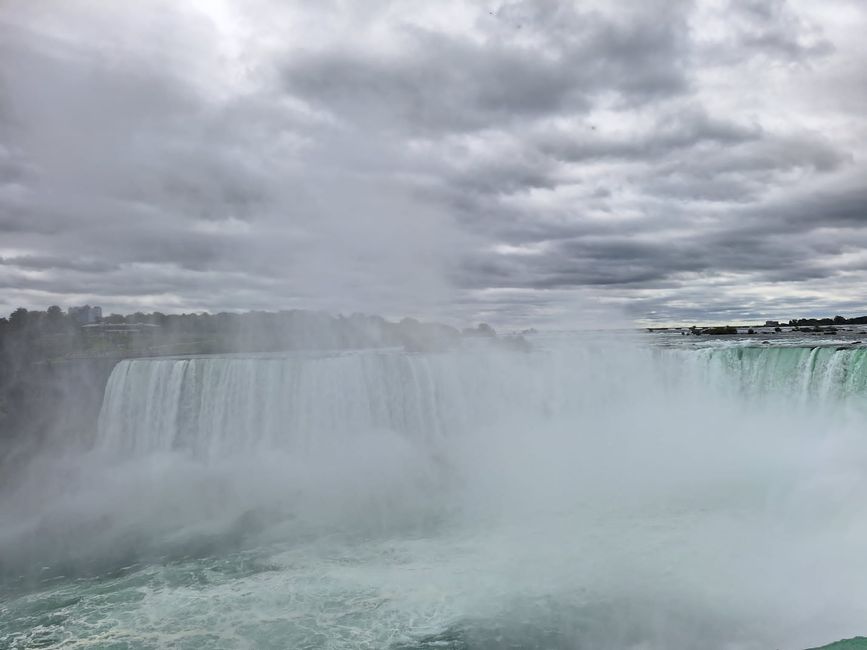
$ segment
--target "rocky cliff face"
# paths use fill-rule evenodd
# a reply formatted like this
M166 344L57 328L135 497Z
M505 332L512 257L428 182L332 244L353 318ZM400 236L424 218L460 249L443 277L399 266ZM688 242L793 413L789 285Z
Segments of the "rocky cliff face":
M118 359L94 358L34 363L21 369L13 381L6 385L0 397L0 482L6 481L49 440L55 449L63 449L66 443L74 445L94 434L106 383Z

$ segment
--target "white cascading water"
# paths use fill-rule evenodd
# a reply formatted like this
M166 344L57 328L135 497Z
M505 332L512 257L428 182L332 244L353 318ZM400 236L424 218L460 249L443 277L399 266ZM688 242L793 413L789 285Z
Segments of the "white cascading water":
M530 354L480 346L471 349L439 354L408 354L394 349L322 354L290 354L278 357L209 357L186 359L138 359L119 362L108 380L95 446L98 450L133 456L177 450L190 452L198 458L213 458L242 451L270 449L301 453L324 441L329 442L366 431L393 431L419 444L434 446L446 436L456 436L513 415L551 416L621 392L627 386L614 374L615 358L603 376L597 374L603 351L576 347ZM635 364L647 363L647 355L636 355Z
M338 439L355 431L390 430L417 441L433 443L447 432L467 428L490 396L481 394L478 378L453 373L447 361L440 357L413 356L387 351L314 356L294 355L281 358L210 358L124 361L118 364L109 381L100 418L98 448L135 456L185 449L201 459L263 448L303 453L320 441Z
M804 648L862 633L867 616L867 471L867 441L863 426L867 388L867 355L859 349L722 346L697 350L655 349L627 337L565 336L537 340L529 353L480 342L446 354L408 354L397 350L137 360L119 362L108 381L97 433L84 437L76 463L48 464L1 515L17 525L0 529L0 567L32 565L52 575L90 575L123 565L131 574L102 579L96 592L76 595L53 632L58 649L67 633L134 648L187 643L192 647L448 648L452 650L507 648ZM31 601L13 601L17 620L26 621Z
M660 351L654 368L647 367L647 356L633 350L634 369L621 377L611 375L619 360L612 356L607 369L598 352L573 348L530 355L487 350L434 355L410 355L394 350L323 354L296 354L279 357L222 357L182 359L138 359L119 362L109 379L99 420L97 449L129 456L184 450L204 459L263 448L302 453L324 440L333 441L360 431L388 430L434 447L446 435L458 435L509 415L548 417L610 398L612 392L648 391L638 383L650 378L659 383L652 389L661 395L698 381L720 392L798 403L816 407L867 394L867 350L826 347L723 347L689 351Z

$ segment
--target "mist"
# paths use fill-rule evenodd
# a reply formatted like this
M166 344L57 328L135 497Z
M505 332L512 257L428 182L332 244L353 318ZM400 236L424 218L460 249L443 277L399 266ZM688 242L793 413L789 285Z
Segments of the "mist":
M859 632L866 600L858 575L866 534L861 465L867 452L858 430L862 411L842 409L831 395L805 404L796 394L748 402L741 391L724 390L739 380L735 369L722 372L679 350L648 350L638 337L535 337L531 352L503 348L493 339L470 339L453 351L408 354L396 349L134 360L120 363L111 375L96 435L82 437L80 449L46 450L26 480L0 500L0 555L6 583L16 590L102 576L122 582L153 566L179 567L220 557L261 557L266 566L250 573L257 617L273 606L281 575L312 601L293 605L294 617L315 616L325 577L353 621L354 636L332 642L386 644L454 633L476 648L502 633L519 647L632 647L806 647ZM252 605L231 598L220 606L232 618ZM357 589L370 595L384 612L353 604ZM303 643L302 629L275 638ZM301 561L319 578L292 569Z

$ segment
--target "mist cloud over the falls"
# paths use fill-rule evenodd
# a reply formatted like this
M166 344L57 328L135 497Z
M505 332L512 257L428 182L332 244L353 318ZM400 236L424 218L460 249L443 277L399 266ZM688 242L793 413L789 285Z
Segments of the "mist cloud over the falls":
M182 635L195 647L223 647L239 640L266 648L462 648L558 648L803 648L862 632L867 594L862 573L866 526L863 423L867 357L863 348L766 348L646 349L636 339L595 335L538 338L532 351L513 350L480 339L460 350L423 355L392 349L125 360L112 371L97 427L48 444L23 478L0 493L0 593L4 598L0 641L62 648L70 640L144 647ZM478 646L412 641L448 634L480 635Z
M577 296L625 308L634 317L661 320L785 317L865 309L861 290L867 281L864 118L867 9L857 0L582 2L281 2L105 3L88 1L10 0L0 10L0 310L91 302L113 310L221 310L301 307L517 322L567 319Z

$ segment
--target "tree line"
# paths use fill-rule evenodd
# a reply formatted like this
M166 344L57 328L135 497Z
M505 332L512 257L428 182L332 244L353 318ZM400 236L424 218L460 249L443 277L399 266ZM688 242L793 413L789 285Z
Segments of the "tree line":
M867 324L867 316L856 317L852 318L848 318L838 315L832 318L811 318L793 319L789 320L788 325L795 327L820 326L845 325L860 325Z

